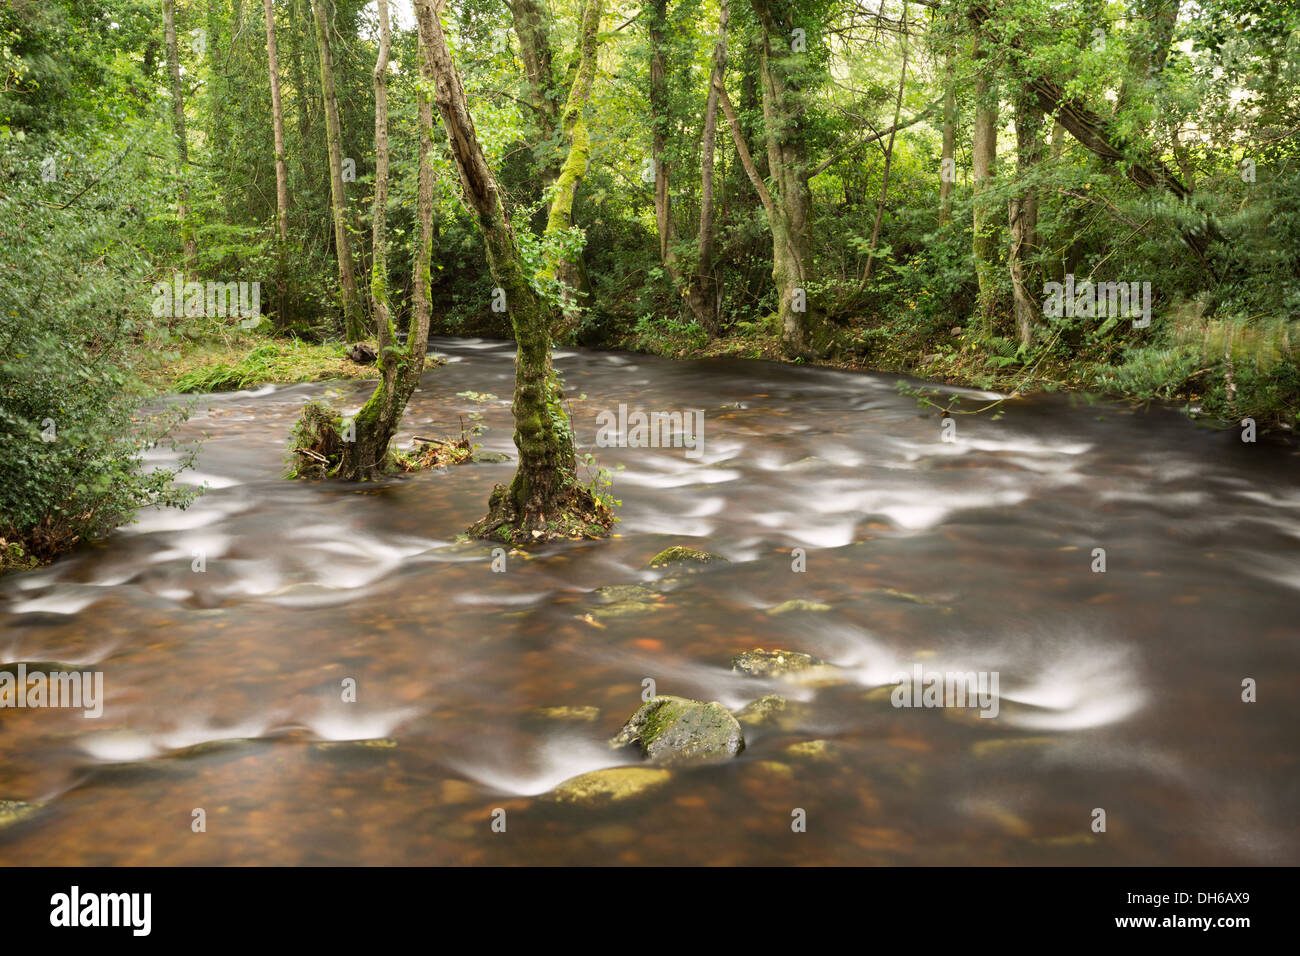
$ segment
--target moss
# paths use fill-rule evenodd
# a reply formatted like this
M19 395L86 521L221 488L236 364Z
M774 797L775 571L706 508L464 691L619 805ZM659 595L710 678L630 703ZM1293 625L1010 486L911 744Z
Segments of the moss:
M618 803L643 795L669 782L671 774L668 770L646 767L614 767L583 774L565 781L548 794L548 799L553 802L595 807Z
M682 546L674 546L665 549L651 559L647 567L658 568L678 564L694 564L729 563L726 559L718 555Z

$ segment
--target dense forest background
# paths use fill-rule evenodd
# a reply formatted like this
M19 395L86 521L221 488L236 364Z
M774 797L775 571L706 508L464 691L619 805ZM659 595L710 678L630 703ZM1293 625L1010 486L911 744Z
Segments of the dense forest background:
M593 0L465 0L438 8L480 143L500 186L535 288L555 306L554 341L682 356L721 353L879 368L1012 391L1077 387L1144 400L1179 400L1204 420L1293 429L1300 406L1296 328L1300 294L1300 9L1266 0L1002 0L695 0L600 4ZM343 0L4 0L0 10L0 536L13 561L44 557L82 537L104 532L144 502L185 503L166 470L139 470L141 450L165 437L175 415L139 411L157 390L235 387L296 349L374 340L375 74L379 36L375 4ZM511 335L484 252L483 219L465 199L443 123L432 122L431 328L435 334ZM405 328L421 267L417 187L420 132L415 16L409 4L395 3L387 79L386 302ZM260 282L260 321L158 308L158 289L178 274L202 282ZM1124 283L1133 307L1050 307L1052 283L1076 292L1092 283ZM595 18L590 93L570 110L587 22ZM240 353L217 371L186 358L217 346ZM573 191L557 223L555 197Z

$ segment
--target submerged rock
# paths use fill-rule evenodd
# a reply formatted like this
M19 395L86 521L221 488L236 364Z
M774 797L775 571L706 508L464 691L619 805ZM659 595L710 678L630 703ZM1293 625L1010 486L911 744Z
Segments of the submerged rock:
M816 739L789 745L784 751L788 756L809 759L816 761L829 760L834 756L834 748L828 741L821 739Z
M817 612L831 611L831 607L825 604L799 599L791 599L765 611L769 615L779 615L796 611Z
M730 563L724 558L715 554L683 546L674 546L665 549L650 560L648 567L657 568L684 565L705 565L715 563Z
M555 802L593 807L608 805L641 796L667 783L672 774L664 769L645 767L614 767L582 774L564 781L548 794L548 799Z
M664 762L713 759L734 756L745 748L743 733L737 719L718 702L708 703L659 694L637 710L611 742L611 746L620 747L635 744L648 759Z
M36 814L41 809L42 804L14 800L0 799L0 829L4 829Z
M737 654L731 661L733 671L755 677L770 677L807 670L823 665L824 661L804 652L782 649L766 650L757 648Z
M790 702L776 692L752 701L736 711L736 719L747 727L763 727L771 723L779 723L782 715Z
M593 592L593 596L600 603L589 612L597 618L612 617L653 612L663 607L661 593L639 585L614 585L600 588Z
M511 457L509 454L500 452L485 452L475 451L471 456L470 463L497 463L510 461Z
M600 708L593 706L553 706L534 709L532 713L535 717L546 720L581 722L591 723L597 720L600 714Z

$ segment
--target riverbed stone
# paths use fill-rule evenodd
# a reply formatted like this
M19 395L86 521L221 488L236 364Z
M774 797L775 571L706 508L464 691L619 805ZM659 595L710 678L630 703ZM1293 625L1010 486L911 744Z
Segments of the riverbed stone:
M745 726L765 726L779 724L789 705L785 697L778 695L766 695L749 703L735 713L737 721Z
M729 563L727 559L715 554L683 546L674 546L665 549L649 560L648 567L654 569L666 567L693 566L707 565L717 563Z
M604 806L642 796L667 783L671 778L671 772L661 768L631 766L607 768L579 775L562 782L547 797L554 802L592 807Z
M745 748L744 737L739 721L718 702L704 702L666 695L660 695L653 698L636 711L610 743L616 747L635 745L651 760L662 762L701 761L735 756Z
M18 823L35 815L41 808L42 804L6 799L0 799L0 830Z
M664 607L662 593L639 585L613 585L597 589L592 595L599 603L590 612L595 618L618 617L628 615L651 613Z
M799 599L792 599L768 609L766 613L774 616L794 612L825 612L831 610L831 605Z
M737 655L731 661L733 671L749 676L760 677L771 677L808 670L823 665L824 661L804 652L784 649L767 650L756 648Z
M553 706L537 708L532 713L535 717L546 720L590 723L596 721L600 714L600 708L593 706Z

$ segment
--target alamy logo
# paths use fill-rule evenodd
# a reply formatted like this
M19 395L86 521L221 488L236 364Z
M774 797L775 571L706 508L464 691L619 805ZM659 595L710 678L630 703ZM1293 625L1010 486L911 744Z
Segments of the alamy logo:
M15 667L16 674L8 671L0 671L0 708L65 708L84 709L84 718L100 718L103 712L103 672L70 672L56 671L48 674L38 671L28 672L25 662Z
M58 893L51 897L50 925L56 927L129 927L137 937L150 935L151 929L151 893L81 893L78 886L73 885L69 893Z
M617 414L608 410L598 413L596 417L598 428L596 443L598 447L661 448L685 448L685 458L698 459L703 453L703 410L679 412L658 412L628 411L626 404L620 403Z
M153 299L152 312L154 317L223 317L239 315L243 320L240 325L250 328L260 320L260 282L185 281L183 274L178 272L171 283L164 281L154 282L152 289Z
M1149 327L1151 319L1151 282L1108 282L1094 283L1086 279L1076 285L1074 274L1066 274L1064 283L1046 282L1043 289L1045 297L1044 314L1049 317L1101 317L1134 318L1133 328Z
M912 673L898 672L890 682L898 685L891 694L891 703L897 708L979 707L981 718L995 718L999 710L999 672L951 672L925 671L919 663L913 665Z

